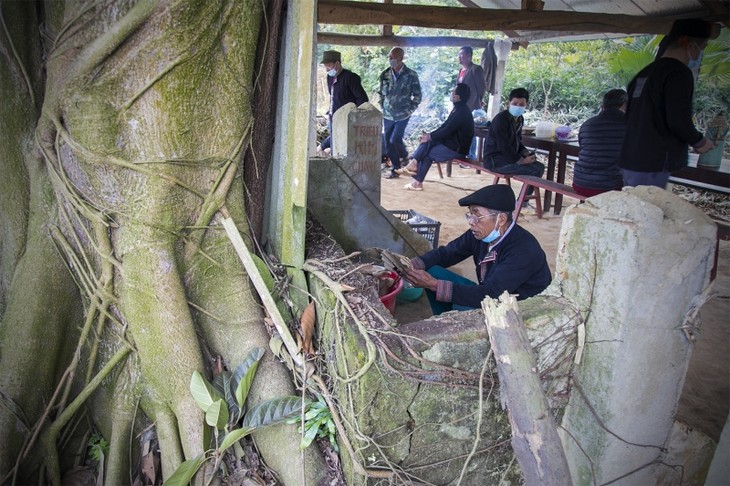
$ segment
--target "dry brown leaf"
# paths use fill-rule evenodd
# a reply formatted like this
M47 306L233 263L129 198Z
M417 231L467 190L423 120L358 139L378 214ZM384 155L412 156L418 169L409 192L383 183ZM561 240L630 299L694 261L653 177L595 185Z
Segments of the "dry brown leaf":
M315 351L312 344L316 323L314 302L310 302L302 313L300 320L304 342L303 343L303 348L306 353L313 355Z
M145 480L145 484L155 484L156 472L156 460L154 453L150 451L150 453L142 457L140 461L141 466L141 470Z

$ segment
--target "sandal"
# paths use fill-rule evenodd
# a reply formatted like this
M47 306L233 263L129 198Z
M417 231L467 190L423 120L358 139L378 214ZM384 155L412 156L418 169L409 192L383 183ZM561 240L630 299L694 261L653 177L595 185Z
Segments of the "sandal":
M407 167L403 167L399 169L395 169L394 172L401 175L407 175L411 176L416 175L416 172L414 172L410 171Z
M404 189L414 191L423 191L423 188L421 187L417 187L413 185L413 182L409 183L404 186Z

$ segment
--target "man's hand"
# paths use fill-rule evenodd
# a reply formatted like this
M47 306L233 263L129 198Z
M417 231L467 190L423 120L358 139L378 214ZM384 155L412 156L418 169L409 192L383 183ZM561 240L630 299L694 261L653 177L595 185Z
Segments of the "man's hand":
M714 143L707 137L703 137L703 139L697 144L693 146L694 151L699 154L702 154L707 152L714 148Z
M529 155L527 155L522 157L517 163L517 164L522 165L528 165L534 163L536 160L536 156L533 154Z
M415 287L424 288L429 289L435 292L437 285L437 280L427 272L425 270L409 269L404 269L405 278Z
M425 143L431 140L430 134L423 131L419 139L420 143Z

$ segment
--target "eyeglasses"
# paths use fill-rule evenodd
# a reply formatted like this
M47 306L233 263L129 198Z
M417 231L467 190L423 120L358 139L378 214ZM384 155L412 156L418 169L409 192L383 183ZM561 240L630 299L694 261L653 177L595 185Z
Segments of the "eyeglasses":
M467 222L470 223L475 223L480 220L490 215L480 215L474 214L470 212L466 212L464 216Z
M467 212L464 216L467 222L471 224L471 223L475 223L480 220L484 218L491 217L497 217L501 213L498 211L488 211L487 214L481 215L475 214L471 212Z

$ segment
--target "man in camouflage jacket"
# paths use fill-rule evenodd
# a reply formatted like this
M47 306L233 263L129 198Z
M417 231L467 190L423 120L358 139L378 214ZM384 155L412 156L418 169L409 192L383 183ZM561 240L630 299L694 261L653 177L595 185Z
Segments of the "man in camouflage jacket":
M391 171L385 178L395 178L399 176L395 171L401 167L401 157L406 158L408 154L403 139L404 133L410 117L421 102L421 87L417 73L403 64L404 50L399 47L394 47L389 53L388 57L390 66L382 72L379 78L379 88L378 92L383 113L385 155L391 160Z

